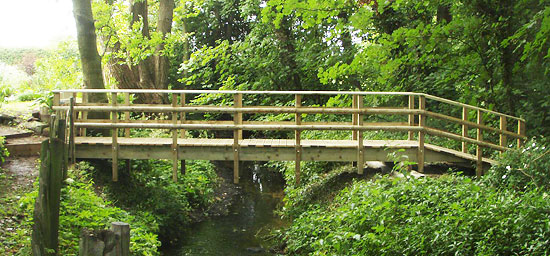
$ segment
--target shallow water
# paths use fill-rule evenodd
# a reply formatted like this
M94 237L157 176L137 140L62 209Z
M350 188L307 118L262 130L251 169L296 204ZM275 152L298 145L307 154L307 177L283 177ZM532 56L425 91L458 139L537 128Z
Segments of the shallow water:
M162 253L166 255L274 255L265 248L270 248L271 242L261 239L273 229L280 227L285 224L273 212L281 201L283 196L284 181L279 173L260 168L256 165L242 170L240 184L242 192L231 207L229 216L217 217L193 225L183 231L184 237L179 244Z

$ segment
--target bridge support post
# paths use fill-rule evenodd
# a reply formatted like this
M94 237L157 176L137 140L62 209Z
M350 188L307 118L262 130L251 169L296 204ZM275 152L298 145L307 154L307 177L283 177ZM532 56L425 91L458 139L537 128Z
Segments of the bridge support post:
M180 173L183 175L185 175L186 171L186 162L185 160L181 160L180 163L181 168ZM181 107L185 107L186 101L186 95L185 93L181 93L180 96L180 103ZM182 112L180 118L180 123L182 124L184 123L186 119L186 115L185 112ZM181 129L180 132L180 138L184 139L186 138L186 134L185 129Z
M409 95L408 104L408 108L412 111L415 107L414 99L414 95ZM413 125L414 127L414 114L409 114L408 119L408 125L412 127ZM408 140L413 140L414 138L414 131L409 131L408 134Z
M236 129L235 128L233 137L234 137L233 149L234 155L234 183L237 184L239 183L239 150L240 152L239 140L242 139L242 130L238 129ZM240 110L242 106L242 95L241 93L237 93L235 94L234 95L234 107ZM234 115L234 124L237 125L241 125L242 123L242 112L236 112Z
M357 155L358 153L357 160L357 165L358 175L362 175L364 171L364 145L363 130L358 130L357 133L358 148ZM358 94L357 99L357 108L361 110L364 106L363 101L363 96ZM363 115L358 113L357 118L357 126L362 128L363 124Z
M518 121L518 134L522 136L526 135L525 134L525 121L524 121L520 119ZM517 141L517 145L519 149L522 145L523 147L523 140L522 138L518 138Z
M504 132L507 131L507 121L506 116L500 116L500 130ZM507 137L505 134L501 133L499 137L499 145L502 147L508 147L506 146L507 142ZM501 151L500 154L504 153L504 151Z
M464 107L462 107L462 120L465 122L469 121L468 120L468 108ZM462 124L462 136L464 137L468 137L468 126L464 124ZM462 152L464 153L468 153L467 144L465 141L462 141Z
M301 179L301 157L302 153L301 142L301 131L299 130L295 130L295 184L299 186ZM302 105L302 99L301 95L297 94L295 96L295 108L297 109L301 107ZM295 124L297 125L301 125L301 114L296 112L295 117Z
M483 151L481 145L478 144L476 148L476 176L480 178L483 174L483 159L482 161L483 155ZM479 125L483 125L483 116L481 110L477 110L477 124ZM477 141L479 142L483 142L482 129L478 127L477 130Z
M125 104L126 106L130 106L130 94L127 92L125 92L124 95L125 100ZM132 172L131 171L131 159L126 159L126 165L128 173ZM125 118L125 120L128 124L130 121L130 112L128 111L126 111L124 116ZM126 138L130 138L130 128L126 128L124 134L124 135Z
M177 142L178 136L178 130L174 128L173 130L172 128L172 143L171 147L172 151L172 176L174 182L177 182L178 176L178 140ZM177 94L173 93L172 95L171 102L173 108L177 107ZM177 125L178 113L174 111L173 113L172 111L172 123L173 125Z
M115 182L119 181L118 180L118 129L113 127L112 132L112 180ZM112 106L116 108L117 102L117 94L118 93L114 92L110 95L112 96L111 101ZM117 111L115 110L114 110L110 113L112 114L111 119L113 124L116 124L118 121Z
M417 156L418 168L418 172L422 173L424 171L425 149L424 145L425 141L425 132L424 130L420 130L418 134L418 140L419 142ZM419 118L419 125L420 129L425 127L426 116L424 113L420 113ZM419 109L422 111L426 110L425 109L425 97L426 96L423 95L419 96Z

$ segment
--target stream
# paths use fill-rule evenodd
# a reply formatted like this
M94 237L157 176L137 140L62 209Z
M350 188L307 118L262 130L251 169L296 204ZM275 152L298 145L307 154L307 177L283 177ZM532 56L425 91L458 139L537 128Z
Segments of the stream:
M179 244L162 253L167 255L275 255L269 251L272 242L260 238L268 234L272 230L280 227L285 224L275 215L274 211L283 198L284 180L280 173L267 170L257 165L245 165L241 173L240 186L242 190L230 208L230 213L226 216L212 218L192 225L184 230L184 237Z

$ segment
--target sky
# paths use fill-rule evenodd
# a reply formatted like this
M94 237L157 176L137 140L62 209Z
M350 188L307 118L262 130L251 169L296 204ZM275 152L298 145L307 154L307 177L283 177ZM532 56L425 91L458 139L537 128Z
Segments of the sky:
M76 38L76 29L72 11L72 0L0 0L0 47L5 48L46 48L53 47L63 40L70 38Z

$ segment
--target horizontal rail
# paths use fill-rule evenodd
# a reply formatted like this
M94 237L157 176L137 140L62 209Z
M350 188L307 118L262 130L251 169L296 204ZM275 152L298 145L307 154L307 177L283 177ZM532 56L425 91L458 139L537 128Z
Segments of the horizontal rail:
M424 96L429 99L457 106L464 107L474 110L478 110L500 116L502 116L516 120L525 121L525 119L490 110L467 104L423 93L405 92L371 92L349 91L250 91L228 90L169 90L147 89L71 89L66 90L53 90L52 93L131 93L135 94L140 93L175 94L251 94L274 95L297 95L295 94L304 95L372 95L405 96Z
M177 94L185 93L186 94L252 94L275 95L293 95L297 94L304 95L398 95L407 96L411 95L418 96L423 95L422 93L404 92L371 92L349 91L249 91L227 90L168 90L146 89L137 89L139 90L131 89L70 89L66 90L53 90L52 93L140 93Z
M527 138L525 135L522 135L508 131L495 128L484 125L469 121L462 120L462 119L441 114L429 111L426 111L425 114L432 117L446 120L454 122L459 124L466 125L473 128L481 128L481 129L490 131L495 132L499 134L503 134L511 137L524 139Z
M404 108L400 109L392 108L365 108L361 109L345 108L303 107L305 108L283 107L206 107L201 106L199 107L190 106L180 107L158 107L150 106L146 107L134 106L74 106L75 111L111 112L125 112L129 111L138 112L152 112L167 113L172 112L195 113L285 113L308 114L398 114L405 115L414 114L416 115L424 113L424 110L414 109L408 109ZM69 109L69 106L55 106L51 108L56 111L65 111Z
M435 129L425 127L424 130L427 133L432 135L444 137L455 140L462 141L490 148L502 151L506 151L510 149L509 148L503 147L490 143L470 138L455 134Z
M457 106L464 107L474 110L478 110L499 116L503 116L509 118L521 121L525 121L525 119L518 117L513 116L498 112L486 109L471 105L458 102L435 96L434 96L427 94L422 94L428 99L435 100L441 102Z
M86 128L107 128L111 129L126 128L151 129L165 129L208 130L282 130L286 131L303 130L345 130L349 131L356 130L360 131L373 130L400 131L421 131L423 128L416 126L367 126L345 125L238 125L226 124L228 125L220 124L179 124L157 123L84 123L79 122L74 124L75 127Z

